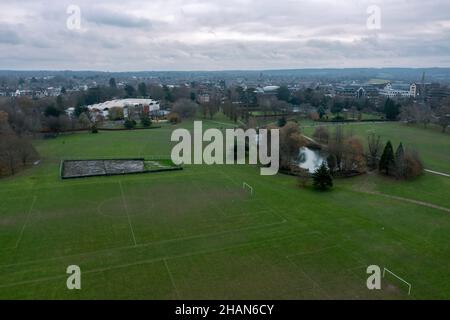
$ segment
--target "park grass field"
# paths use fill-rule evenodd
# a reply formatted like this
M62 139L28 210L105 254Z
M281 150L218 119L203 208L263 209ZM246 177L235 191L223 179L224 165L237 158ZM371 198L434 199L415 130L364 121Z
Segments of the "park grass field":
M439 128L423 128L423 126L416 126L397 123L387 123L349 123L343 125L344 131L349 135L354 135L359 136L366 144L368 135L372 133L379 135L384 142L391 140L395 149L401 141L404 146L418 151L427 169L433 170L445 173L450 174L450 134L440 132ZM312 137L316 126L309 123L301 130L307 135ZM324 124L333 131L336 124Z
M66 158L169 156L171 150L170 135L174 127L164 124L161 129L138 131L102 132L97 135L81 133L35 143L43 159L40 165L0 182L0 299L450 299L450 213L448 195L449 179L428 174L404 185L375 176L337 181L334 191L324 193L298 188L295 178L282 175L267 177L260 176L258 168L250 166L186 166L183 171L128 176L102 177L62 181L59 176L60 160ZM383 291L369 291L366 286L366 269L370 264L388 268L412 284L411 296L403 283L390 276L383 279ZM66 287L66 267L75 264L82 269L82 291L69 291ZM254 196L241 188L244 181L254 188ZM438 169L442 157L433 158L434 152L426 156L434 160ZM424 202L413 203L388 196L395 196ZM214 121L206 121L204 127L219 126ZM192 123L186 122L180 126L192 129ZM425 206L425 202L437 205L441 209ZM449 163L441 163L444 170Z

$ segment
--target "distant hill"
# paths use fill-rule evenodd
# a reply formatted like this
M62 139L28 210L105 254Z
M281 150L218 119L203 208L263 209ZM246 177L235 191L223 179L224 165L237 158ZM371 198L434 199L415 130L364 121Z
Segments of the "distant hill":
M450 68L344 68L342 69L332 68L326 69L297 69L275 70L254 70L250 71L242 70L218 71L157 71L123 72L83 71L44 71L46 70L30 71L0 70L0 76L33 77L58 76L67 77L90 78L96 78L113 77L120 78L139 77L141 78L146 77L194 79L202 78L209 79L234 79L238 78L255 79L260 77L318 79L341 80L369 80L374 79L393 80L420 81L425 71L427 81L450 82Z

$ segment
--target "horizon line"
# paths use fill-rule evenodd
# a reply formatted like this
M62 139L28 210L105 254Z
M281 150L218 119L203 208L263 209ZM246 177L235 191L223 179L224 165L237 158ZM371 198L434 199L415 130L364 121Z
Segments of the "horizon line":
M310 71L318 70L358 70L365 69L372 70L395 69L426 70L425 69L450 69L450 67L439 66L421 67L396 67L391 66L389 67L320 67L298 68L286 68L252 69L222 69L194 70L169 69L155 70L133 70L111 71L107 70L85 69L14 69L0 69L0 72L87 72L110 73L149 73L168 72L166 73L175 72L189 73L214 72L262 72L285 71L303 71L312 70Z

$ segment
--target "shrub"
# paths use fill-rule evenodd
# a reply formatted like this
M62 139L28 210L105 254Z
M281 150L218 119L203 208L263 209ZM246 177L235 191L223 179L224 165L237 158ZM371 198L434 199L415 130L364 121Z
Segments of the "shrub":
M98 133L98 129L96 124L92 125L91 129L91 133L96 134Z
M150 127L152 123L149 117L147 116L142 116L141 118L141 122L142 126L146 128Z
M297 176L298 182L299 187L304 188L308 187L309 184L311 179L311 176L308 170L306 169L299 168L299 170L297 170L293 171L296 176Z
M316 189L320 190L325 191L333 187L333 179L331 175L330 171L324 161L321 165L314 173L313 176L313 184Z
M135 128L136 124L136 121L128 119L126 120L125 120L124 124L125 128L130 130L134 128Z
M414 151L406 151L404 156L405 164L405 170L406 174L405 175L406 179L410 179L415 178L423 174L424 168L423 164L418 153Z
M181 118L179 114L173 112L168 115L168 121L173 124L177 124L181 122Z
M287 124L287 121L285 117L282 117L278 119L278 127L282 128L283 127Z
M309 118L314 121L317 121L321 119L319 118L321 118L319 113L315 111L313 113L312 111L309 115Z

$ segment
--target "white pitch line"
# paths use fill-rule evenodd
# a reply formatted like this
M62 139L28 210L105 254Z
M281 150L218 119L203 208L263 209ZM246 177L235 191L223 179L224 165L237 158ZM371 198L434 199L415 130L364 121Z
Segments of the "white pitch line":
M164 264L170 279L173 287L175 290L176 295L178 299L181 299L178 288L177 287L173 278L172 273L171 273L167 263L167 259L163 259Z
M22 239L25 228L27 224L32 211L34 207L35 203L37 199L37 196L34 196L33 199L32 203L30 207L25 221L23 225L18 239L15 246L15 249L17 249Z
M425 169L424 171L432 174L441 176L445 177L450 178L450 174L448 174L444 173L431 170Z
M261 245L264 243L274 242L290 238L298 237L304 235L309 235L315 232L309 232L311 233L300 234L296 234L273 238L266 240L249 242L249 243L242 244L224 247L219 249L203 250L197 252L181 254L173 256L157 258L148 259L134 262L111 266L92 270L84 271L83 274L93 274L108 271L132 267L141 265L154 263L159 262L163 262L163 260L171 260L175 259L191 257L201 255L218 253L239 248L252 247L256 245ZM22 281L13 283L5 284L0 284L0 288L14 287L14 286L30 284L43 282L56 279L61 279L67 277L63 275L59 276L40 278L26 281Z
M286 257L286 260L293 265L298 268L303 275L313 284L313 289L316 289L316 287L329 299L331 299L330 295L321 287L317 281L316 281L306 272L300 266L294 262L288 257Z
M123 202L129 225L131 232L134 244L135 247L137 244L135 237L134 231L132 225L128 210L128 208L127 204L123 190L122 184L120 180L119 183L119 184L121 192Z
M289 259L293 257L298 257L298 256L314 254L329 250L329 249L333 249L339 247L339 245L335 245L331 246L325 247L319 249L310 251L306 251L291 255L286 256L287 259Z
M263 229L274 226L285 224L287 221L280 222L260 225L236 229L213 233L209 233L177 238L163 240L145 243L138 244L134 246L131 245L93 251L77 254L54 257L47 259L40 259L19 263L0 265L0 269L34 264L48 262L53 261L86 255L92 255L112 252L113 251L118 251L131 249L136 248L142 248L176 242L179 241L196 240L198 239L211 237L220 236L246 231Z

